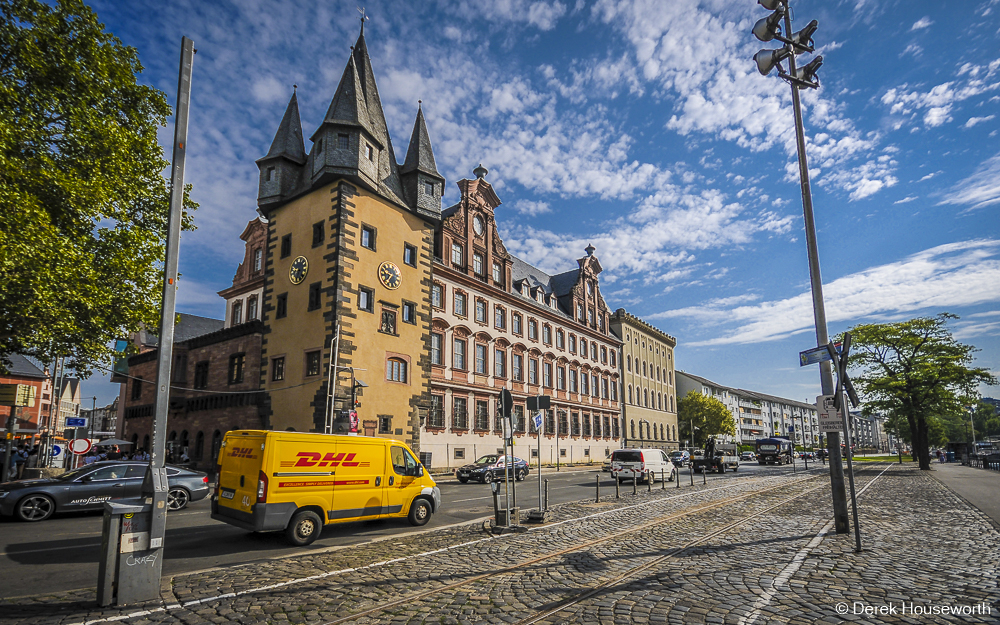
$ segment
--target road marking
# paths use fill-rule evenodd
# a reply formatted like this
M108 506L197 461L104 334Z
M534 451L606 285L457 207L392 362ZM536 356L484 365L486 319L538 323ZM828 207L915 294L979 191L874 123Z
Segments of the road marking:
M95 546L99 546L103 543L89 543L72 545L60 547L56 547L19 551L3 551L0 555L7 557L25 554L46 552L51 551L62 551L74 549L81 549ZM196 530L190 531L185 528L178 528L173 531L182 532L185 536L193 534L198 534L217 529L226 526L218 526L218 528L213 526L202 530Z

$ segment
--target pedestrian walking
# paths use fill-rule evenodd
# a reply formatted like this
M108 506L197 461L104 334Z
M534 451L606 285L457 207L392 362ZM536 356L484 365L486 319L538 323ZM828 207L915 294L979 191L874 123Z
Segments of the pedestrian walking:
M118 446L114 444L111 448L108 453L107 451L106 458L109 460L119 460L123 457Z
M14 456L15 474L16 475L15 479L20 479L27 460L28 453L25 445L23 444L18 446Z

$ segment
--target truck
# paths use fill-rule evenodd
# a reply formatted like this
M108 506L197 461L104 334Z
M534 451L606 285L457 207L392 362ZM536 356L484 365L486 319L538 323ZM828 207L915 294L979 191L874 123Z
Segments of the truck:
M709 471L723 473L730 468L735 472L739 467L739 461L736 445L717 444L714 437L710 437L706 443L703 456L692 456L692 465L695 472Z
M772 464L792 464L793 444L789 439L784 437L774 437L772 438L757 439L756 444L756 452L759 465Z

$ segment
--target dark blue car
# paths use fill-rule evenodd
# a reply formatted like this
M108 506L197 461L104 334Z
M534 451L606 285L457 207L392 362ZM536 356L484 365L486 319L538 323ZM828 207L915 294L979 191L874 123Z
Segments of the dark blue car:
M473 463L465 465L455 470L455 476L462 483L466 483L470 480L477 480L482 483L489 483L499 479L505 479L505 456L492 454L481 457ZM515 480L522 481L529 473L529 468L526 461L516 457L512 457L512 467Z

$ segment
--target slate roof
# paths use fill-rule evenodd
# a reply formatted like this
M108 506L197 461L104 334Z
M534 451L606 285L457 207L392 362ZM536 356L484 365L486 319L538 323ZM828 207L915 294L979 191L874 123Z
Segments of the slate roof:
M418 112L410 140L404 164L400 171L403 174L418 171L440 179L444 179L437 171L431 144L422 112L422 108L418 106Z
M10 377L30 377L43 378L47 377L44 372L44 369L40 367L29 358L19 354L10 354L7 357L10 362L8 369Z
M265 158L283 156L301 165L306 160L300 119L297 101L297 95L294 91L269 150Z
M185 313L179 313L180 321L174 325L174 342L178 343L223 329L225 325L225 321L198 316ZM151 331L143 331L141 338L143 345L158 345L158 335Z

